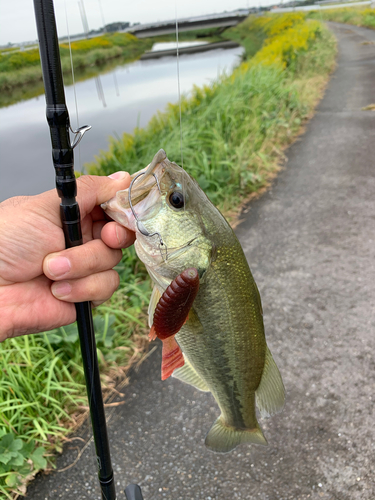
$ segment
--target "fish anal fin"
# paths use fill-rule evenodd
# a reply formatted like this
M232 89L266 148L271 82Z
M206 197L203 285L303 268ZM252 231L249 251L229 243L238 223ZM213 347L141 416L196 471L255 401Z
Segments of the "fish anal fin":
M279 412L283 409L285 401L285 390L281 376L277 366L268 347L267 347L266 352L264 368L261 380L257 390L256 391L256 404L262 417L268 417Z
M203 392L210 392L210 390L202 379L195 370L185 355L184 357L185 363L183 367L179 368L174 371L172 376L177 379L194 387L199 390Z
M165 380L171 376L175 369L180 368L184 366L184 360L182 352L179 346L176 341L174 335L163 340L162 351L161 379Z
M267 442L260 427L258 426L253 429L238 429L234 427L226 425L222 416L215 421L207 435L205 441L206 447L212 451L217 452L225 453L230 451L237 447L239 444L248 443L267 446Z
M156 339L157 337L154 326L152 326L148 335L149 340L150 342Z

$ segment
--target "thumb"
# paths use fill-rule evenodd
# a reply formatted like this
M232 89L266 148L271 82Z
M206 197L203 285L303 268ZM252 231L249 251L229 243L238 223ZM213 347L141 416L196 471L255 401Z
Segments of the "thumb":
M129 187L131 181L130 174L127 172L119 171L108 177L102 176L85 175L78 178L77 181L77 200L79 204L82 219L93 210L95 206L99 205L104 202L115 196L117 191L125 189Z

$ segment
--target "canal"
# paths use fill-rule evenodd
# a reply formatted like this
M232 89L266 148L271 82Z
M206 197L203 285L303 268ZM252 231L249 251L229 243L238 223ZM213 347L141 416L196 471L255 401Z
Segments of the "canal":
M93 161L100 151L108 149L110 136L121 137L123 132L132 132L136 126L144 127L156 112L164 110L167 102L178 102L177 66L175 57L164 57L157 59L138 61L118 67L110 72L76 84L75 89L78 106L79 125L89 124L93 127L86 135L75 151L75 169L82 171L85 163ZM45 95L41 96L0 109L0 201L15 195L31 195L54 188L54 170L52 164L49 131L45 116ZM181 93L189 94L194 85L200 86L213 80L224 71L228 72L238 63L243 50L241 47L227 49L218 49L202 53L181 55L179 64ZM65 89L67 103L73 129L78 126L73 85Z

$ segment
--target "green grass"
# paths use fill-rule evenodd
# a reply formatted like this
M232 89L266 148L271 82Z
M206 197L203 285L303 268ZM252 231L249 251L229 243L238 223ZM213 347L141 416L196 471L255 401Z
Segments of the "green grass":
M111 60L116 59L118 63L123 63L138 59L144 52L152 47L152 39L140 39L128 34L113 33L115 34L105 35L88 40L83 40L72 43L72 57L77 81L91 77L91 73L88 68L98 67L103 73L103 66ZM30 96L30 91L24 91L25 87L32 85L39 93L42 88L42 76L39 53L39 48L29 50L13 52L8 54L0 53L0 90L2 94L0 105L8 105L13 103L23 95ZM71 65L69 48L67 44L60 44L61 65L64 75L71 79Z
M278 30L285 35L285 30L293 29L300 47L304 27L308 29L309 44L292 52L287 42L276 44L277 64L265 58L260 64L249 58L231 75L203 88L195 88L191 95L183 98L182 109L184 165L214 202L226 211L235 208L251 193L264 186L277 169L283 148L292 141L306 117L311 114L334 62L335 42L327 30L304 24L304 19L267 17L265 26L257 29L262 44L267 30L268 45L259 44L263 51L278 39ZM63 438L69 430L76 428L87 413L87 406L77 330L75 324L48 333L8 340L0 344L0 354L3 370L0 374L0 492L4 498L25 492L25 484L37 471L53 464L50 453L61 449ZM123 377L129 363L140 356L146 345L147 306L150 293L148 275L132 249L125 250L122 261L117 268L120 275L120 286L111 299L94 310L94 317L98 354L104 388L108 393L119 378ZM136 129L132 135L126 134L119 140L113 140L109 151L101 154L96 164L89 167L90 172L104 175L131 166L132 172L149 164L156 151L162 147L166 150L170 159L180 162L179 105L170 103L165 112L157 114L145 129ZM248 55L253 54L254 18L225 34L248 46ZM251 31L252 43L246 40L247 31ZM297 39L301 23L301 37Z
M312 11L308 13L309 18L312 18L325 21L331 21L375 29L375 9L372 9L367 6L362 6L356 7L350 7L335 9L330 9L318 11Z

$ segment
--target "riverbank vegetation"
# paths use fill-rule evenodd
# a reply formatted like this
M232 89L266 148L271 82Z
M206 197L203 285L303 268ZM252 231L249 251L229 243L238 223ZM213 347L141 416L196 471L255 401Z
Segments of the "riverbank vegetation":
M223 75L215 82L202 88L195 88L190 95L183 96L181 101L184 167L192 174L215 204L228 214L250 195L266 185L269 179L278 169L283 150L299 132L304 121L311 113L322 92L334 63L335 43L332 36L319 22L306 20L304 14L293 14L251 17L238 26L225 32L225 37L237 40L246 47L245 60L229 75ZM0 493L5 499L25 491L25 482L39 470L51 465L50 452L60 451L67 432L76 427L88 413L76 325L71 325L52 332L5 341L0 346L3 370L0 374ZM111 299L94 310L94 320L103 385L107 395L112 394L116 381L125 377L127 366L140 360L146 344L147 306L150 293L150 285L144 268L131 249L124 252L123 260L117 269L120 275L120 286ZM123 168L133 172L147 165L162 146L170 159L180 163L179 104L170 104L165 111L154 116L147 127L112 141L109 151L101 153L96 163L87 167L90 173L105 175Z
M138 59L146 50L150 50L154 43L170 41L175 41L175 35L164 35L150 38L138 39L129 33L114 33L89 39L80 40L71 43L75 82L86 80L110 71L116 67ZM44 90L38 46L22 51L13 49L0 52L0 107L8 106L22 100L30 99L43 94ZM201 40L212 42L223 40L222 29L212 28L180 33L179 37L180 41ZM69 46L68 43L60 43L60 52L65 86L73 84Z
M110 60L120 58L123 63L138 59L144 52L152 47L153 42L149 39L139 39L128 33L112 33L93 38L76 41L71 43L72 57L77 81L83 77L83 70L94 67L101 67ZM0 53L0 92L8 94L8 104L15 101L11 93L18 89L18 96L22 95L19 90L33 84L39 88L42 83L42 76L39 53L39 49L35 47L28 50ZM71 75L70 49L68 43L61 43L60 48L61 64L64 75Z
M308 17L324 21L331 21L375 29L375 10L366 6L360 6L356 7L351 7L313 11L309 12Z

